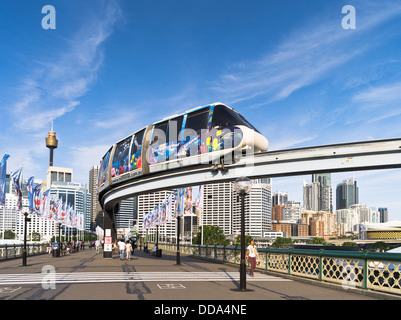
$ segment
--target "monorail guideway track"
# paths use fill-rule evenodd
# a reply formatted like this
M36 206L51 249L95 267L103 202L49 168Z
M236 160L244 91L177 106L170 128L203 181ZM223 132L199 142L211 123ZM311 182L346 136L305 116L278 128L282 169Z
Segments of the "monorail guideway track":
M232 181L242 176L250 178L271 177L269 178L320 173L355 171L401 168L401 138L376 140L327 145L272 151L241 155L233 163L224 165L220 164L201 164L190 166L185 166L172 170L160 171L153 174L136 177L113 186L100 196L100 201L103 209L110 210L122 200L137 195L153 192L197 185L228 181Z

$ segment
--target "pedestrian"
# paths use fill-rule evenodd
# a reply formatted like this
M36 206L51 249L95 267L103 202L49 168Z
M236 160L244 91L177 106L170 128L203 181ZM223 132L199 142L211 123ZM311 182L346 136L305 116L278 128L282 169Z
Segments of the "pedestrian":
M47 248L47 253L50 254L51 254L52 250L52 246L51 242L49 242Z
M126 255L126 260L129 261L131 256L132 246L129 240L127 240L126 243L125 247Z
M100 241L98 238L95 243L96 249L96 254L99 253L100 249Z
M257 248L254 244L254 240L251 240L250 244L247 248L246 255L246 259L247 257L251 265L251 269L250 273L251 277L254 277L254 270L256 266L256 258L258 253Z
M118 243L118 245L120 253L120 260L124 260L125 246L125 242L121 240Z

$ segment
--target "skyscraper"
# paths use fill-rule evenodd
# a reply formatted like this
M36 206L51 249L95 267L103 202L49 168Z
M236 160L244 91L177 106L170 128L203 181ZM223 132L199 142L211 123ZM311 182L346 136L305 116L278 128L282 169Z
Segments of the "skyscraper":
M388 208L378 208L379 213L380 217L380 223L384 223L388 222Z
M321 211L329 212L333 212L332 195L331 178L331 174L329 173L323 173L319 174L313 174L312 177L312 183L319 183L319 199L318 210Z
M341 183L337 185L336 194L336 210L341 209L346 209L350 207L351 205L360 203L359 202L359 191L357 186L357 182L353 179L349 179L345 180Z
M245 233L253 237L262 237L264 233L271 230L272 205L271 202L271 188L270 179L261 182L253 179L251 191L245 196ZM232 218L232 222L233 234L240 234L241 220L241 208L240 201L237 201L237 195L233 189Z
M288 194L287 192L277 191L272 195L272 207L279 205L284 205L288 200Z
M90 215L89 219L90 223L90 228L93 232L95 229L97 225L96 220L98 216L98 215L102 213L102 209L100 204L98 200L97 183L99 172L99 166L93 166L90 168L89 175L89 192L91 196L90 205L91 203L90 211Z

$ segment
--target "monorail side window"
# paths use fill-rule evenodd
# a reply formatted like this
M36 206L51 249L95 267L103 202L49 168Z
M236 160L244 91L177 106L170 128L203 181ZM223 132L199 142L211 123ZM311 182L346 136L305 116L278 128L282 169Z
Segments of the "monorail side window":
M115 150L112 163L111 173L112 177L120 175L129 171L129 167L128 163L129 159L129 150L132 138L132 135L124 140L118 143Z
M169 124L167 138L167 142L172 142L177 141L179 140L179 136L182 128L183 118L183 116L179 116L179 117L171 119L170 118Z
M167 139L167 132L168 122L166 121L155 125L154 128L152 136L151 145L153 147L155 147L166 143Z
M144 130L141 130L141 131L135 134L132 144L131 151L131 156L136 154L137 153L141 151L142 144L143 140Z
M134 170L140 168L141 168L141 155L143 140L143 138L145 130L144 129L135 134L132 143L131 150L129 164L130 162L130 170Z
M199 135L201 134L202 129L206 130L208 127L209 112L209 108L205 108L188 114L185 126L185 130L192 130L196 132L198 136Z

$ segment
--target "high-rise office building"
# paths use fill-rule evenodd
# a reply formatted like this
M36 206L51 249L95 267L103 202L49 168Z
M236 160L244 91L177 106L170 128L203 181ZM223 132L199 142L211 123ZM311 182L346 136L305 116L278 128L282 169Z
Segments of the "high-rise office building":
M272 196L272 207L274 207L278 205L284 205L288 200L288 194L287 192L279 191L275 191Z
M137 220L137 216L138 198L133 196L132 198L126 199L121 201L120 206L118 211L115 215L115 225L117 233L123 233L132 229Z
M143 230L143 220L146 214L153 210L156 206L161 204L173 191L161 191L137 196L137 215L136 222L138 233L143 236L148 234L151 239L155 240L156 228L151 228L147 230L147 232ZM170 240L176 239L176 218L171 221L163 224L159 226L159 238L167 241ZM174 204L171 209L174 210ZM183 229L181 227L181 235Z
M89 218L90 214L90 200L91 198L88 190L85 184L70 182L55 181L51 184L50 193L51 195L55 195L65 203L73 207L76 211L84 214L84 227L86 231L90 231L90 222Z
M359 191L357 186L357 182L353 179L349 179L345 180L341 183L337 185L336 194L336 210L341 209L346 209L350 207L351 205L358 204L359 202Z
M380 217L380 223L384 223L388 222L388 208L378 208L379 213Z
M233 187L231 182L225 182L221 183L209 184L203 186L203 208L202 225L208 225L219 226L223 230L225 235L229 235L233 233L232 218L232 204L236 201L237 197L233 191Z
M318 182L311 182L313 183L306 184L304 185L303 190L303 198L305 210L319 211L320 209L320 183Z
M270 179L266 181L270 183L259 183L259 181L253 181L251 191L245 196L245 233L253 237L263 237L264 233L271 230L272 205L271 202L271 188ZM237 196L234 190L233 191L232 218L233 234L240 234L241 226L241 206L240 201L237 201Z
M333 212L332 197L331 174L329 173L324 173L320 174L313 174L312 177L312 183L318 183L319 193L319 197L317 206L315 206L315 209L306 209L309 210L316 210L320 211Z
M90 223L90 228L93 232L98 224L99 226L99 218L102 217L102 209L100 204L98 200L97 184L99 172L99 166L93 166L90 168L89 175L89 192L91 196L90 205L91 203L90 211L90 215L89 219Z
M59 167L49 166L47 170L47 177L46 184L47 188L50 188L53 182L72 182L73 180L73 169L71 168L65 168Z
M291 201L287 201L283 208L283 220L286 221L294 223L300 223L301 221L301 215L303 211L303 207L301 206L300 202Z

